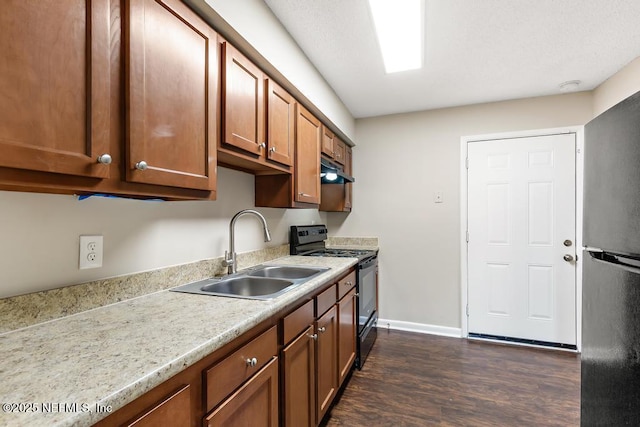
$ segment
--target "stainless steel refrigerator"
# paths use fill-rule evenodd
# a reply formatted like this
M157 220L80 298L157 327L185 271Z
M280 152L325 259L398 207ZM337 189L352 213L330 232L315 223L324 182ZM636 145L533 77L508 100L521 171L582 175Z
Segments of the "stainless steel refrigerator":
M600 115L585 126L584 234L583 273L581 383L581 426L640 426L640 91Z

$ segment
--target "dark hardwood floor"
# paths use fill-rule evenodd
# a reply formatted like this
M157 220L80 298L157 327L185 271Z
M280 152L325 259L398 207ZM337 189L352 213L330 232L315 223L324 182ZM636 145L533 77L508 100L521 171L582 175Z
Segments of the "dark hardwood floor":
M580 408L580 357L573 353L498 344L380 329L376 343L362 371L355 371L342 395L323 422L323 426L366 426L370 427L399 426L579 426Z

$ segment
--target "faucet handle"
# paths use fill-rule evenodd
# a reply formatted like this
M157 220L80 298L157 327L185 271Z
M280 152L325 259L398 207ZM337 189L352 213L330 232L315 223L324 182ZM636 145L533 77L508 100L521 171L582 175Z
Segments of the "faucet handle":
M234 258L233 256L229 256L229 252L227 251L225 251L224 260L223 259L223 264L225 267L229 267L233 265L234 263Z

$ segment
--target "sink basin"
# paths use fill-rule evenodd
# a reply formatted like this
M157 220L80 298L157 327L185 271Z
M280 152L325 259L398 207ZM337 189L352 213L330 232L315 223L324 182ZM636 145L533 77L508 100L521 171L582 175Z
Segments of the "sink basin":
M262 300L267 300L275 298L305 283L315 276L330 269L321 267L310 267L275 265L261 265L220 279L214 278L202 280L184 285L171 289L171 291L205 295L209 295Z
M202 287L201 291L220 295L221 294L248 297L260 297L269 296L276 294L285 290L294 284L292 281L265 277L240 277L225 279L215 283L208 284Z
M265 266L251 273L248 276L257 277L277 278L284 279L298 279L307 278L317 274L327 269L322 269L310 267L284 266Z

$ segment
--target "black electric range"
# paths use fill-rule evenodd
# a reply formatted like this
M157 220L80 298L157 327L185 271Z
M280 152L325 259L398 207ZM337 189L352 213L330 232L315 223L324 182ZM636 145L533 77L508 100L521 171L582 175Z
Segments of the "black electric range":
M290 233L290 255L325 257L350 257L359 259L356 270L356 288L357 302L356 307L358 323L358 335L355 365L361 370L377 336L377 322L378 318L377 307L377 250L371 250L340 248L327 248L325 243L328 231L325 225L311 225L309 226L291 226Z

